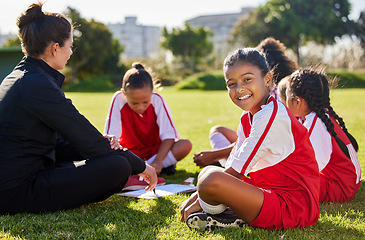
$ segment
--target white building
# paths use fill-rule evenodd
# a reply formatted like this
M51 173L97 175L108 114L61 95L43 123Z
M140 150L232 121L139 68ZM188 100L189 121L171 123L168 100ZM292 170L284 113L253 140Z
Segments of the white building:
M242 8L240 12L236 13L224 14L209 15L199 16L195 18L185 21L192 27L205 27L211 30L213 34L212 39L213 44L215 52L219 57L225 57L231 50L227 42L230 37L232 29L237 22L242 18L247 16L254 8L248 7L246 8Z
M137 24L137 17L125 17L125 22L123 23L109 24L107 25L112 33L114 38L119 39L119 43L124 46L124 50L122 53L122 57L127 58L144 58L149 57L155 53L157 53L159 48L159 43L161 32L160 27L156 26L146 26Z

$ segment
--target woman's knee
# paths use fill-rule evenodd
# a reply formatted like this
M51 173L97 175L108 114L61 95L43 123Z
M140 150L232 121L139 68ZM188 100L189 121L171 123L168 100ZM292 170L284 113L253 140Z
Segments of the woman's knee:
M104 162L107 168L109 169L111 175L112 174L118 176L122 176L122 175L130 177L128 176L130 176L132 172L132 168L129 162L125 157L121 156L114 156Z

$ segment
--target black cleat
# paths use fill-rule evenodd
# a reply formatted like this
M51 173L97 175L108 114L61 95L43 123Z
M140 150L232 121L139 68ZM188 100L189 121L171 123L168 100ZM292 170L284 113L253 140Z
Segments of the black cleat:
M241 219L235 214L234 214L232 210L229 209L224 212L220 214L212 215L214 214L200 213L196 213L192 214L188 217L186 222L189 227L193 229L204 230L210 231L215 229L216 228L223 228L232 227L237 228L245 226L245 222Z
M176 166L175 165L171 165L171 166L164 168L162 168L161 173L162 174L171 175L175 174L176 170Z

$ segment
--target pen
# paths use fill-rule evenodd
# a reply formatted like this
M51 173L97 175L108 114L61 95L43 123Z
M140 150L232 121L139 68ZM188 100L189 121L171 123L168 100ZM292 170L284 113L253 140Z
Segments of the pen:
M156 196L156 192L154 187L153 191Z

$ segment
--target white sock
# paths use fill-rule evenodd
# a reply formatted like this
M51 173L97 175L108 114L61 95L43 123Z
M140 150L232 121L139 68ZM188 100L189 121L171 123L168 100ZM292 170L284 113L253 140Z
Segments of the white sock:
M174 156L171 151L171 149L166 156L162 163L162 168L164 168L168 167L172 165L175 165L177 162L176 158ZM146 164L151 164L154 160L157 154L155 154L155 155L151 157L151 158L146 161L148 163Z
M229 140L221 133L220 132L216 132L211 135L209 140L210 144L213 149L218 149L226 147L231 144ZM220 163L223 168L228 160L224 158L217 161Z
M212 205L205 202L199 197L198 198L200 205L205 212L211 214L218 214L224 212L226 210L227 206L223 204L216 205Z
M223 134L219 132L216 132L212 134L209 139L210 144L213 149L218 149L226 147L230 145L231 143Z

